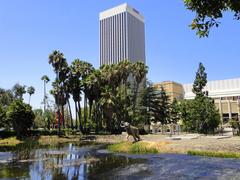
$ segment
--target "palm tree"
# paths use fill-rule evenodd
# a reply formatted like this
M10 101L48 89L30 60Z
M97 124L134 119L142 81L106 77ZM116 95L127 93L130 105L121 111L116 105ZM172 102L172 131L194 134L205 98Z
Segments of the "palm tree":
M91 120L92 110L93 104L95 100L95 111L96 115L95 119L97 122L96 121L97 126L96 128L97 130L100 123L98 118L99 114L99 100L101 93L101 89L100 91L101 85L101 72L98 70L94 70L91 74L90 73L84 81L84 86L86 89L89 102L89 120Z
M17 83L18 84L16 84L13 86L12 91L13 93L15 98L18 99L23 100L23 94L27 93L26 92L26 86L25 85L21 85Z
M124 97L124 112L123 116L124 121L126 121L127 113L127 106L128 102L127 99L128 101L127 95L128 97L127 90L129 86L129 82L128 81L131 71L132 67L132 63L127 60L124 61L121 61L118 65L119 70L120 72L120 76L122 80L123 91Z
M112 132L113 128L112 130L113 124L113 115L115 111L115 107L117 102L116 100L116 96L113 95L110 89L107 89L106 91L101 94L100 104L102 107L104 114L103 114L106 119L106 127L108 132Z
M44 96L43 100L44 106L44 113L46 110L46 101L47 97L46 92L46 85L50 80L48 76L46 75L45 75L41 77L41 79L44 83Z
M90 108L90 103L92 103L92 99L90 99L90 95L91 93L87 86L86 86L84 82L89 75L94 71L94 69L92 65L92 64L89 63L84 61L80 61L81 65L81 77L83 84L84 100L84 119L83 128L85 132L86 128L87 114L87 100L89 100L89 106Z
M60 82L61 76L61 74L60 74L62 67L66 64L66 60L63 53L59 52L61 51L54 50L49 56L49 65L50 63L53 67L56 74L56 82L58 83L56 92L57 92L56 96L55 97L56 103L58 100L57 106L58 122L58 135L60 135L61 128L60 125L60 110L59 103L60 93L59 89L61 85L61 80Z
M137 96L139 90L139 86L141 82L142 82L146 75L148 71L148 67L142 62L137 62L132 65L132 71L135 82L134 92L133 99L133 115L135 115L135 111Z
M35 88L33 86L29 86L31 87L28 87L27 92L29 95L29 105L30 103L30 102L32 94L36 93L35 92Z
M77 116L79 119L79 126L81 132L83 130L82 125L81 111L81 107L80 103L81 99L82 83L81 78L82 74L81 73L81 61L79 59L75 59L72 63L70 67L69 81L70 85L70 91L73 97L74 102L75 102L76 120L76 128L77 126Z

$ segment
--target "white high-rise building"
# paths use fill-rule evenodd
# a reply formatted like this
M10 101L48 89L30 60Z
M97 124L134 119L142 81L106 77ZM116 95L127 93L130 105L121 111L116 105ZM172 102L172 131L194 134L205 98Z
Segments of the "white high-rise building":
M143 16L136 10L132 8L125 3L116 7L107 10L100 13L100 65L107 64L114 64L119 62L123 60L128 60L132 62L141 61L145 63L145 39L144 20Z

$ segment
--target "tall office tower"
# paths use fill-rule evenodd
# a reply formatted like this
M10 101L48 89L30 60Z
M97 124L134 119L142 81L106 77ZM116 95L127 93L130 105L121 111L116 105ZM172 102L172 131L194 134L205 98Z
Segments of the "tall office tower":
M100 65L107 64L114 64L119 62L123 60L128 60L132 62L141 61L145 63L145 40L144 23L144 19L142 15L136 10L132 8L125 3L116 7L107 10L100 13Z

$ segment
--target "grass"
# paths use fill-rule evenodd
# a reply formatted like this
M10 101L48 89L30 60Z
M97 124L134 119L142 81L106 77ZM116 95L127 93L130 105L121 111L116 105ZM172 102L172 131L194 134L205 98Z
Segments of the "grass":
M13 147L23 142L19 140L15 137L8 137L10 138L0 139L0 147Z
M141 141L139 142L134 143L128 142L123 142L115 144L110 145L108 146L108 150L114 152L128 153L133 154L154 154L159 153L158 146L160 144L155 143L155 144L148 142Z
M59 137L54 135L52 136L38 136L26 137L25 139L21 140L19 140L15 137L10 137L2 139L0 139L0 150L6 148L6 149L10 148L11 149L21 145L22 144L33 144L37 143L40 145L53 145L53 146L58 144L67 143L69 142L76 143L80 142L80 136L73 136L73 135L66 137Z
M188 151L187 154L192 155L201 156L212 157L227 158L240 158L240 153L228 152L216 152L206 151L202 151L190 150L192 151Z

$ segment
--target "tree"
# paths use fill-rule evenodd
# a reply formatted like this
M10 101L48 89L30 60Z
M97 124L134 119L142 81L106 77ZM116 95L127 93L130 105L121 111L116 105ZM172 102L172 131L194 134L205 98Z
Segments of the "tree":
M169 119L169 110L170 106L168 94L167 96L165 89L161 86L160 91L160 102L159 106L160 104L159 115L159 121L163 124L167 124Z
M99 114L100 114L99 109L99 100L101 96L101 85L102 87L101 80L101 72L98 70L94 70L91 74L90 73L84 81L84 87L88 89L87 91L88 91L89 106L89 110L88 114L89 116L89 120L92 120L92 113L93 103L95 103L95 111L94 113L95 115L96 131L98 131L100 125Z
M64 72L63 69L66 65L66 60L63 53L59 52L61 51L54 50L49 56L49 65L50 63L53 67L56 74L56 81L58 84L56 85L57 89L57 94L55 94L55 100L58 101L57 105L58 123L58 134L59 136L61 131L60 116L60 104L59 102L62 94L61 93L60 88L62 85L62 81L61 83L62 77L62 72Z
M93 73L94 69L92 65L92 64L89 63L85 61L80 61L81 65L81 79L83 84L84 100L84 118L83 127L84 131L86 130L87 116L87 99L89 102L89 107L93 105L92 104L93 101L90 95L91 93L89 88L88 90L88 85L87 87L85 83L84 83L87 77L92 73Z
M195 105L194 100L183 100L181 101L180 102L180 108L179 106L180 112L180 120L181 120L183 124L183 128L188 132L197 132L197 126L198 128L197 121L195 118Z
M9 128L9 121L7 121L6 114L6 110L0 103L0 127L3 128Z
M3 89L0 88L0 104L4 107L5 107L11 104L11 103L14 99L14 96L12 91L11 90L7 90Z
M150 125L151 121L156 122L162 121L161 120L161 113L160 115L161 109L160 105L161 103L161 96L160 91L159 91L154 87L152 83L148 82L146 88L144 88L140 96L141 101L140 102L140 106L138 115L143 116L144 122L144 124L146 124Z
M170 113L169 111L170 119L170 123L177 123L179 121L180 117L180 113L178 101L174 98L173 102L170 104Z
M17 84L14 85L12 89L13 95L14 93L14 98L18 99L23 100L23 96L26 92L26 86L25 85L21 85L17 83Z
M205 95L207 95L207 90L205 93L203 90L207 83L207 75L205 71L205 68L201 62L200 61L199 65L194 82L192 91L196 96L196 98L201 97Z
M196 13L196 17L193 20L190 26L193 30L197 30L197 35L200 37L208 37L210 29L213 27L218 27L220 23L218 20L223 17L223 12L228 11L232 11L234 14L235 19L240 20L240 1L238 0L184 0L184 3L187 8L188 9Z
M134 63L132 66L132 72L135 82L134 92L133 99L133 116L135 113L135 108L137 100L138 90L139 92L139 86L141 82L142 82L146 75L148 71L148 67L147 66L146 67L144 63L139 61L139 62Z
M36 128L45 128L46 126L44 116L44 111L43 113L42 109L37 109L33 110L35 117L33 124L33 127Z
M47 97L46 90L46 85L50 80L48 76L46 75L45 75L41 77L41 79L44 83L44 96L43 100L44 106L44 113L46 109L46 101Z
M29 105L30 103L31 97L35 92L35 88L33 86L29 86L31 87L28 87L27 92L29 95Z
M34 121L35 116L30 105L23 103L23 101L21 100L14 100L8 108L6 115L7 115L8 120L12 122L12 124L17 136L17 138L21 138L27 135L27 133L30 128L33 124L33 119Z
M193 86L193 93L195 93L195 97L194 100L182 102L181 105L181 117L183 120L184 125L186 128L188 130L206 134L209 133L213 133L215 128L219 125L220 121L220 116L212 98L208 97L208 93L203 91L203 90L207 83L207 75L204 67L201 62L197 71L195 80Z
M77 120L79 119L79 128L81 132L83 130L82 125L82 124L81 105L80 105L83 82L81 80L82 73L81 66L81 61L78 59L76 59L71 63L70 68L70 72L68 80L69 90L73 97L73 99L75 104L75 108L76 114L75 112L76 117L75 122L76 120L76 128L78 128Z

